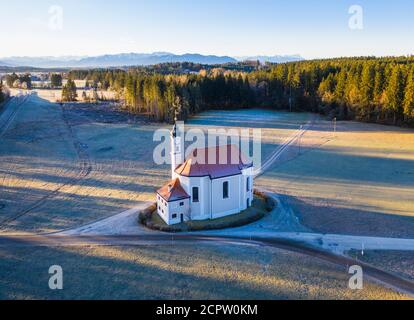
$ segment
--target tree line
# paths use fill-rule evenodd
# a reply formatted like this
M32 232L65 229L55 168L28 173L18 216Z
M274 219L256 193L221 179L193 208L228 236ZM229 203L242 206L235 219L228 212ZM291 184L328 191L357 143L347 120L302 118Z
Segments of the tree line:
M172 121L174 114L178 110L180 118L185 119L188 115L197 113L204 110L215 108L234 108L247 107L253 103L253 92L250 86L247 73L230 71L222 69L214 69L196 74L161 74L154 72L144 71L140 68L133 68L127 71L119 70L91 70L71 71L68 78L86 80L93 86L103 90L110 89L122 93L124 109L132 113L146 113L152 118L159 121Z
M165 74L146 68L133 68L126 70L89 70L73 71L69 73L69 78L86 80L103 90L111 89L121 94L124 98L124 108L131 113L145 113L160 121L172 121L175 110L179 110L181 119L207 109L265 107L277 109L290 109L294 111L306 111L322 113L340 119L352 119L363 121L397 125L414 125L414 57L388 57L383 58L361 57L305 61L280 64L258 68L251 72L218 68L202 69L196 74Z
M27 89L31 89L32 85L31 78L30 74L17 75L16 73L12 73L5 76L5 80L8 87L11 88Z
M362 121L398 125L413 125L414 119L414 57L401 57L399 58L349 58L307 61L277 65L267 72L255 74L259 81L263 81L266 89L265 94L271 105L276 106L290 107L294 109L324 113L340 119L353 119Z

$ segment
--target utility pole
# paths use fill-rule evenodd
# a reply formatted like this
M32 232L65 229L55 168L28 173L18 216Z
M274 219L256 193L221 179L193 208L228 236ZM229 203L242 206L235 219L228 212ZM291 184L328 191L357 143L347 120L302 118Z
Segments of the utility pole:
M336 138L337 126L337 120L336 116L333 120L333 126L334 134L334 138Z

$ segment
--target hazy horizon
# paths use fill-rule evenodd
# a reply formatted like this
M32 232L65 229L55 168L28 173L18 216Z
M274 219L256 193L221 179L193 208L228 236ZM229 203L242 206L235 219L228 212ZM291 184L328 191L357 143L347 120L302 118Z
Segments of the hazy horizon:
M188 52L184 51L179 53L180 52L174 52L170 50L162 50L164 51L159 51L139 52L135 51L125 52L120 52L116 51L108 53L93 55L33 55L20 55L4 56L0 56L0 59L7 58L26 58L24 57L36 58L82 58L102 56L109 55L134 54L152 55L153 54L170 54L177 55L194 54L198 54L208 56L208 55L217 56L227 56L237 58L263 56L273 57L274 56L302 56L298 53L277 53L265 55L261 54L254 54L240 56L236 55L224 55L212 53L194 52Z
M68 59L80 59L94 57L118 55L127 54L138 54L149 55L161 53L176 55L187 55L197 54L205 56L215 56L222 57L227 56L232 58L239 59L251 57L257 57L261 56L265 57L288 56L296 56L301 57L306 60L316 60L321 59L342 58L365 57L374 57L379 58L386 57L413 56L414 54L400 54L378 55L373 54L359 55L343 55L324 57L316 57L306 58L302 55L298 53L285 53L263 54L255 54L245 55L241 56L228 54L229 55L224 55L212 53L194 52L189 52L183 51L182 53L174 52L166 50L167 51L145 52L119 52L115 51L110 53L106 53L94 55L20 55L4 56L0 56L0 60L7 58L45 58Z
M186 0L178 0L173 3L165 0L143 1L120 0L115 2L69 0L40 0L36 2L24 1L3 4L0 16L4 26L0 30L0 36L4 44L0 50L0 57L40 57L95 56L125 53L140 53L169 52L180 55L188 53L235 57L252 56L299 55L305 59L362 56L397 56L414 54L414 43L408 41L414 30L412 15L414 11L414 3L398 0L392 2L363 0L357 2L344 0L333 1L323 0L313 3L302 0L289 1L265 0L258 5L245 0L223 2L218 0L213 0L206 3L196 3ZM350 21L356 13L354 5L358 5L361 10L361 23L358 28L350 28Z

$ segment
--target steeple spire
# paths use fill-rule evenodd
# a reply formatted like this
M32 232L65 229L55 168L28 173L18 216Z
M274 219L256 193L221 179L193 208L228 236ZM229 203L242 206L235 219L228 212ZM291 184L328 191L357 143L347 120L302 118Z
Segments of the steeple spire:
M177 136L177 127L178 115L179 111L178 108L174 108L174 124L171 134L173 138L176 138Z
M178 108L174 108L174 124L173 128L171 132L171 164L172 178L174 179L176 175L175 174L175 170L182 162L182 141L180 136L179 135L177 124L178 119L179 109Z

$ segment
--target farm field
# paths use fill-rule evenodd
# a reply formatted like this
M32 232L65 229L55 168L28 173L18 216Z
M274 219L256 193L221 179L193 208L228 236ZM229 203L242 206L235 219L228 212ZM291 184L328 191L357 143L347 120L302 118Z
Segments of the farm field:
M39 98L46 100L50 102L56 102L61 100L62 94L62 89L41 89L37 88L39 89L34 89L30 91L35 93ZM83 91L89 99L93 98L93 90L83 90L79 88L85 85L83 80L82 83L77 83L78 88L77 91L78 100L83 100ZM98 90L97 93L99 98L103 98L107 100L114 100L117 96L115 92L109 91ZM11 88L10 91L12 95L16 95L19 92L23 92L26 90L15 89Z
M313 124L297 143L291 145L285 151L263 175L256 179L256 186L283 195L304 226L316 232L376 236L414 238L414 130L371 124L352 122L337 122L335 134L332 122L305 113L297 114L258 110L243 111L236 112L226 111L205 113L188 122L209 128L222 124L228 127L262 127L262 155L263 161L288 137L308 121L314 119Z
M166 0L142 1L108 1L98 6L92 1L22 1L1 4L3 31L0 61L0 302L25 300L136 301L133 313L145 318L252 317L280 313L279 300L303 301L308 300L414 300L414 43L412 39L414 3L406 0L386 1L292 1L272 0L261 6L249 1L182 1L173 5Z
M157 143L152 138L155 130L171 126L152 123L143 116L131 116L115 110L109 105L66 104L62 107L33 94L23 100L16 100L8 107L19 108L16 117L1 137L0 154L0 202L1 234L53 232L76 227L110 216L154 200L154 190L168 180L170 173L169 165L159 166L153 163L152 152ZM87 247L34 249L16 248L0 248L1 286L0 298L47 299L115 298L150 299L164 298L197 299L289 299L392 299L405 297L371 283L362 293L347 290L348 273L331 265L309 257L269 248L230 247L220 248L206 245L201 248L187 247L183 251L181 247L132 248L122 247ZM352 123L338 123L338 132L334 136L331 122L307 113L296 114L266 110L208 111L188 120L186 128L262 128L262 154L264 161L302 126L312 121L313 125L296 144L289 146L281 157L276 159L272 167L256 180L258 186L284 195L304 225L313 230L325 232L410 236L412 231L411 200L410 195L413 190L410 169L413 153L412 132L388 127L391 138L387 141L376 126ZM54 296L35 281L48 275L43 268L57 261L69 270L80 270L68 283L69 289L60 296ZM101 290L105 286L115 271L120 277L112 291ZM101 274L84 288L78 289L93 269ZM18 276L30 263L36 270L28 279ZM165 291L156 286L147 287L155 281L169 284ZM356 224L351 225L347 214L351 207ZM314 203L322 200L325 210L315 210ZM367 212L367 204L376 205L377 211ZM335 221L335 224L324 224L320 221ZM223 291L223 282L230 288ZM360 168L355 174L351 171ZM173 277L167 271L173 271Z
M136 117L86 105L67 105L63 108L37 96L32 96L21 108L18 115L2 138L0 147L1 163L1 184L0 211L2 220L19 217L3 226L3 232L49 232L73 227L127 210L145 201L153 201L155 189L169 178L169 167L153 164L152 152L157 143L151 139L155 130L170 126L150 123L143 117ZM302 126L313 120L313 125L296 144L291 145L275 162L271 168L256 180L256 186L284 195L303 225L316 232L399 237L414 237L414 182L413 178L414 144L414 131L354 122L340 122L334 135L332 123L307 113L291 113L266 110L241 110L237 111L210 111L191 118L186 124L186 129L199 128L206 130L210 128L262 128L262 157L263 161Z
M160 170L153 165L151 148L152 134L157 127L137 124L128 125L126 116L114 117L112 112L91 113L87 116L73 111L68 107L63 111L59 105L48 102L36 96L30 96L26 102L20 107L17 116L3 136L0 146L1 161L0 216L2 223L2 232L51 232L75 226L121 212L131 208L152 197L155 186L164 182L169 171ZM105 123L114 121L118 123Z
M158 166L153 161L152 153L157 143L152 138L155 130L162 128L170 129L170 126L148 123L144 117L132 117L115 113L111 109L107 112L83 105L65 105L63 109L58 105L33 95L20 107L18 115L2 138L3 142L0 147L1 161L1 221L8 221L2 225L2 232L51 232L74 227L130 209L145 201L154 201L154 190L167 181L170 173L168 165ZM247 126L251 123L252 114L256 114L258 127L270 126L264 130L263 139L267 142L262 149L264 154L269 154L307 120L310 115L302 114L297 119L290 114L264 111L258 116L256 111L229 112L225 124L230 126L240 114L239 126ZM200 124L211 117L207 113L190 120L187 128L196 127L208 127Z
M337 267L310 257L277 249L245 246L221 245L212 245L171 245L133 248L123 247L72 247L67 249L59 248L16 248L10 249L0 248L0 299L174 299L183 300L226 299L408 299L406 295L397 294L378 285L367 282L363 290L348 290L348 272ZM57 263L62 266L64 273L64 289L58 292L49 290L47 285L49 277L48 272L49 266ZM25 272L30 268L31 273Z
M350 122L339 122L336 135L330 139L318 138L324 136L323 124L318 124L306 133L302 141L301 156L275 166L257 181L259 185L288 196L289 202L303 224L317 232L346 234L414 238L414 131L378 125ZM316 147L311 145L307 146L307 141L314 141L319 139L321 144ZM293 154L298 151L292 150Z

